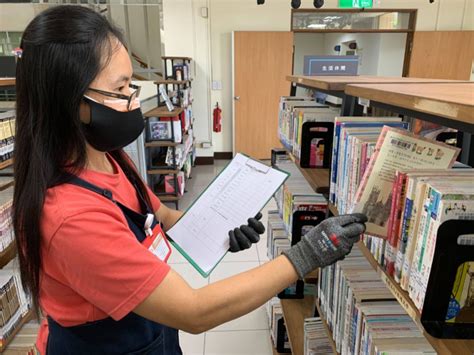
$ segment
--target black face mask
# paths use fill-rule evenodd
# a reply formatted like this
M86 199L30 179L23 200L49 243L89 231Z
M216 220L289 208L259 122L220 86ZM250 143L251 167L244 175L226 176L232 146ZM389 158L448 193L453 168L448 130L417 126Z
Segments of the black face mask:
M144 120L140 107L131 111L123 112L118 111L85 97L84 98L90 107L90 124L82 124L87 142L94 148L103 152L107 152L123 148L138 138L144 128Z

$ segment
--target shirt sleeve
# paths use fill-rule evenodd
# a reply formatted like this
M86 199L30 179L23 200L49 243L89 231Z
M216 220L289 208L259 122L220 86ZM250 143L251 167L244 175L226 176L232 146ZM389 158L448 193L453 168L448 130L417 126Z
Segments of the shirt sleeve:
M50 243L47 256L63 274L64 278L69 281L69 286L89 302L109 315L115 320L119 320L132 311L160 284L170 270L169 266L155 256L139 243L134 234L129 230L126 220L120 211L98 211L80 213L67 218L56 232Z

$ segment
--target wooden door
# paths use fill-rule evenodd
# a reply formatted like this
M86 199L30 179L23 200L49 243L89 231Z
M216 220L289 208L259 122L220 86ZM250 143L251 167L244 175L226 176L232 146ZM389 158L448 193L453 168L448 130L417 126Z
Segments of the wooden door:
M270 159L272 147L281 147L278 137L278 117L279 97L290 94L290 84L285 77L292 74L293 48L293 32L234 32L233 42L234 70L233 92L234 96L234 130L233 134L234 140L234 154L241 152L258 159Z
M472 67L474 59L474 31L417 31L414 35L413 47L410 60L409 73L409 77L462 80L470 80Z

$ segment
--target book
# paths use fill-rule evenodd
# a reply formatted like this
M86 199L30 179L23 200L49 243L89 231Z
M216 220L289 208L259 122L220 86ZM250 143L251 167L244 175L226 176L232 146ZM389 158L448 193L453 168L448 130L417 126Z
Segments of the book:
M335 186L337 182L339 158L340 158L339 150L341 129L343 125L348 128L353 127L381 127L385 124L397 123L406 126L406 124L400 123L401 119L398 117L335 117L334 133L332 151L331 173L330 182L330 202L336 204L336 195Z
M391 127L385 125L377 142L375 153L372 157L356 194L354 207L350 211L363 213L368 216L367 233L386 239L388 232L387 222L390 212L392 193L392 188L396 170L419 168L448 168L453 165L460 150L451 146L413 135L409 132Z
M421 190L421 184L417 189L417 182L421 180L426 181L426 179L446 179L451 178L456 179L461 176L471 175L474 179L474 170L470 169L436 169L434 170L409 170L405 172L406 174L405 195L400 197L403 199L400 207L401 211L401 215L399 225L399 234L393 237L398 238L396 245L394 273L394 277L395 281L400 283L402 288L406 289L406 281L402 281L403 264L408 247L408 241L410 234L410 229L413 228L414 218L416 208L415 201L416 192Z
M461 180L472 179L474 170L462 169L449 169L444 171L440 170L408 173L409 178L407 188L406 207L404 213L401 233L402 237L401 242L397 256L395 277L399 276L401 289L407 290L411 271L412 261L419 233L420 225L423 224L422 218L423 204L427 197L427 192L428 182L438 180L442 181L451 180Z
M457 272L455 281L452 288L451 297L446 316L446 323L474 323L474 261L466 262L460 265Z
M437 232L440 225L446 220L465 219L474 219L474 187L471 179L463 181L436 181L428 183L421 219L423 222L420 227L420 232L417 239L412 264L408 290L410 296L419 310L422 310L432 264L434 252L436 245Z

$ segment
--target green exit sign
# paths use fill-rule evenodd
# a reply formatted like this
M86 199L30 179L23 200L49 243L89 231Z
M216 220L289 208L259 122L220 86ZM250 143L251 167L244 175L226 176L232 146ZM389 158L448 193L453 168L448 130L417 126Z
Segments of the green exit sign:
M373 6L373 0L339 0L339 7L342 8L372 8Z

